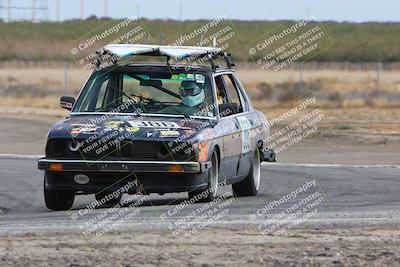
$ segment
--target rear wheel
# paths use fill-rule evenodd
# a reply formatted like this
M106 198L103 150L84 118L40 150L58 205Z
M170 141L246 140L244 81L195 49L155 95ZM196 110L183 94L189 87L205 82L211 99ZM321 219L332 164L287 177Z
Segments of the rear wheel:
M253 196L257 195L260 186L261 176L261 169L260 171L261 164L260 157L260 153L258 148L256 148L256 150L253 156L252 164L249 173L244 180L238 183L232 185L232 187L234 195L239 196Z
M217 192L219 175L218 156L217 152L213 151L211 158L211 168L209 169L208 176L208 185L206 189L202 190L194 190L189 192L189 198L191 199L195 199L196 202L209 202L215 199Z
M47 189L46 186L46 177L47 175L45 173L44 180L44 198L46 206L49 209L57 211L68 210L72 207L74 200L75 196L73 192L64 191Z

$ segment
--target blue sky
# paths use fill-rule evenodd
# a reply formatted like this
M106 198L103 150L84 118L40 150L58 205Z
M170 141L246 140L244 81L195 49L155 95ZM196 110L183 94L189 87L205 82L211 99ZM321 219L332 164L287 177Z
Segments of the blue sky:
M158 18L187 19L211 18L224 13L231 19L256 20L299 19L311 14L315 14L318 20L353 21L357 22L374 21L400 21L400 0L394 0L312 0L256 0L252 1L226 0L203 0L199 1L189 0L141 0L108 0L109 10L109 16L116 18L132 16L139 12L140 16L152 19ZM62 20L80 17L80 0L61 0L61 12L60 16ZM92 15L104 16L104 0L84 0L84 11L85 17ZM40 18L47 18L51 20L56 20L56 0L35 0L40 6L47 2L48 12L38 11L36 15ZM33 16L30 10L13 10L13 17L29 19ZM32 6L32 0L13 0L13 6L28 7ZM7 12L3 7L0 11L1 18L6 18ZM7 6L8 0L0 0L0 6Z

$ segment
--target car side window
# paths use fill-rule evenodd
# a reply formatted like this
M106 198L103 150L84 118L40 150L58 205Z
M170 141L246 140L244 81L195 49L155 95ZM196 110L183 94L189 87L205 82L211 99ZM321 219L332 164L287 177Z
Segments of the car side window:
M247 97L244 93L243 85L240 82L237 77L238 76L232 75L231 78L232 78L232 82L236 85L236 88L240 96L242 103L242 111L248 111L249 109L249 103Z
M219 110L220 116L224 117L235 114L243 112L243 107L241 98L238 91L235 83L231 74L220 75L215 77L217 95L219 102Z
M215 77L216 89L217 99L219 104L228 103L228 99L225 91L224 80L223 82L222 76L217 76Z
M107 79L102 83L99 91L98 94L95 109L96 107L96 111L97 110L104 107L106 103L105 104L106 100L105 98L107 87L108 89L109 80Z
M237 89L236 84L231 74L222 74L224 75L217 76L215 81L217 85L217 87L222 86L223 93L221 93L226 100L219 104L219 108L220 116L223 117L243 112L243 107L242 100Z
M229 103L236 105L237 105L238 109L238 113L243 111L241 100L237 89L236 86L236 84L233 79L232 75L223 75L224 80L228 95L229 99Z
M103 104L103 98L104 96L101 91L106 89L110 79L109 75L105 75L97 79L92 82L89 89L88 88L88 92L80 105L80 110L88 112L93 111L97 108ZM97 89L101 88L100 91Z

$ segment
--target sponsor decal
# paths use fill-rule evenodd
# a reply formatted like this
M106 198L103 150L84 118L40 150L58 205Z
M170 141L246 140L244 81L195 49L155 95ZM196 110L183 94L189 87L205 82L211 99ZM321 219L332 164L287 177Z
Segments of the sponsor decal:
M72 136L76 136L80 133L80 129L72 129L70 133Z
M124 124L124 121L107 121L103 124L107 127L110 128L117 130Z
M176 122L154 121L128 121L128 122L132 127L147 128L180 128L180 127Z
M195 131L194 130L190 128L186 128L185 130L184 128L184 132L186 136L191 136Z
M159 133L159 137L163 138L170 137L178 137L180 135L179 131L171 130L161 130Z
M128 127L124 129L127 130L125 131L132 133L138 132L140 129L139 127Z
M82 124L84 125L78 124L71 124L72 128L70 132L71 134L71 135L75 136L82 133L83 134L87 133L91 133L95 132L99 130L99 127L95 125L90 125Z
M80 131L82 133L91 133L95 132L100 128L98 127L84 127L86 128L81 128Z
M249 152L250 150L250 130L252 126L251 125L250 121L244 116L240 117L237 117L237 121L239 122L241 130L242 130L242 152L243 154Z
M204 84L205 82L205 76L200 74L195 74L195 79L197 83L200 83Z

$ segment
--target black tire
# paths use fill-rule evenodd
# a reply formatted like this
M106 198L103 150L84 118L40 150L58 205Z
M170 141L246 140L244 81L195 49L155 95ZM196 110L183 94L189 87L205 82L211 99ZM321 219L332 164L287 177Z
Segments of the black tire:
M261 169L260 171L261 162L260 153L258 148L256 148L256 150L253 156L252 164L249 173L243 181L233 184L232 185L233 192L235 196L256 196L258 192L260 186L261 178Z
M122 196L120 193L117 198L113 194L112 196L109 200L104 203L103 204L103 205L112 206L117 205L120 201L122 197ZM110 191L101 191L103 192L96 193L95 196L96 200L99 202L103 199L108 195L112 194L114 192Z
M195 199L196 202L209 202L215 199L217 193L218 183L219 174L218 155L216 151L213 151L212 155L211 156L211 167L208 172L208 185L206 189L202 190L193 190L189 192L188 191L189 199Z
M57 211L63 211L68 210L72 207L74 200L75 196L73 192L54 190L47 189L45 185L46 183L46 175L45 173L44 182L44 198L46 206L49 209Z

